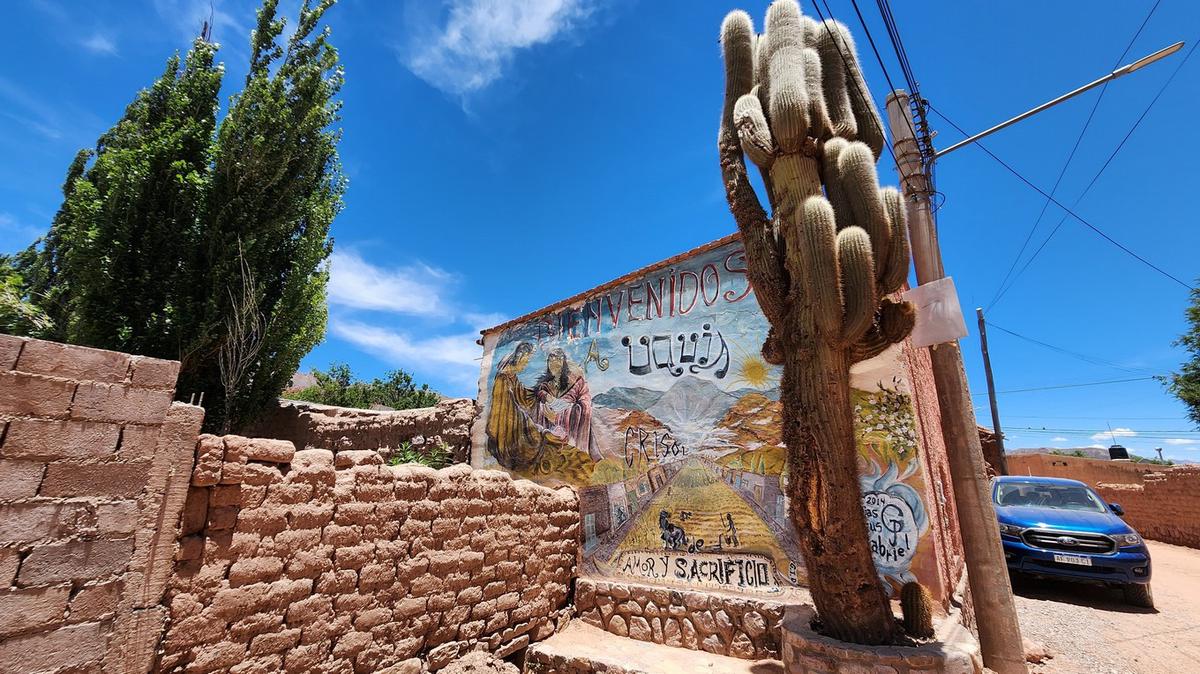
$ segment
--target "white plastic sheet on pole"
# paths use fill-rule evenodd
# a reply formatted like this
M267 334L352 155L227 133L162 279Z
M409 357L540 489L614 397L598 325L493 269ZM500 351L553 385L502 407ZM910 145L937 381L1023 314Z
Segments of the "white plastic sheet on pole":
M911 336L913 345L917 347L931 346L960 339L968 334L955 287L952 278L944 277L909 290L903 294L903 299L916 305L916 320Z

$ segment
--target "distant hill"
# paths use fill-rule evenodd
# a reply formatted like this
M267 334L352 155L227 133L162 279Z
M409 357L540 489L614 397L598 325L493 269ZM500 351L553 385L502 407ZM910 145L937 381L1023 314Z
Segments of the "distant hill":
M755 388L743 388L728 392L730 395L739 400L748 395L761 395L772 401L779 401L781 393L779 387L776 387L766 390Z
M656 418L662 421L678 432L685 425L718 421L738 399L732 395L725 392L709 381L691 376L683 376L651 406L645 409Z
M1077 448L1043 447L1040 448L1023 448L1006 450L1005 454L1054 454L1075 455L1078 451L1088 458L1107 460L1110 459L1108 448L1081 447Z
M615 387L593 397L593 405L601 407L634 410L645 410L662 397L664 392L640 387Z

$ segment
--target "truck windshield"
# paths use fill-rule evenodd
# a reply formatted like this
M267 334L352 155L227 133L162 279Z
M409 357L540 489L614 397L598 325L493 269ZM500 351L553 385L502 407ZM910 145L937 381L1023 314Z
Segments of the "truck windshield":
M1004 482L997 485L995 492L995 502L1002 506L1014 506L1037 507L1096 512L1107 512L1107 507L1091 490L1082 486L1038 483L1030 482Z

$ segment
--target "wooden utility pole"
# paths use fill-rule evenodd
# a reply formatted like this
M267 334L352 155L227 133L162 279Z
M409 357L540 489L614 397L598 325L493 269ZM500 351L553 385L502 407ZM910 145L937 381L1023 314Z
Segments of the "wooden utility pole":
M981 447L960 349L956 340L931 347L931 358L962 541L970 591L974 603L981 650L985 666L1001 674L1025 674L1027 670L1022 640ZM887 97L887 117L907 206L911 243L918 284L922 285L945 277L942 260L932 216L930 184L914 134L909 111L909 96L902 90L897 90Z
M981 349L986 378L993 429L995 435L996 449L995 455L990 457L993 470L999 475L1007 475L1008 471L1003 438L1000 421L987 340L986 323L982 308L977 308L977 314Z

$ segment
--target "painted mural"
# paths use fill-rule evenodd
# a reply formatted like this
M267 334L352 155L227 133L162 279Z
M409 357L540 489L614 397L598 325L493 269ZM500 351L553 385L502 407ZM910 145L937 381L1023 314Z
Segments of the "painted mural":
M571 485L580 491L586 573L629 577L666 584L770 593L805 584L806 578L794 531L786 515L786 453L780 437L779 369L764 362L759 351L768 327L748 284L743 248L734 238L596 292L569 305L485 333L480 390L481 414L473 431L473 463L478 467L499 468L546 485ZM855 368L852 381L860 441L863 502L880 576L893 588L911 579L914 562L928 528L911 395L895 348Z

